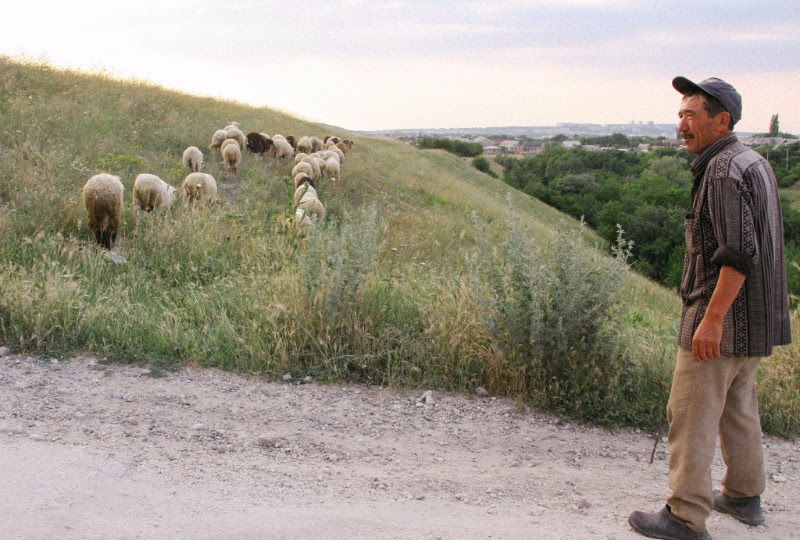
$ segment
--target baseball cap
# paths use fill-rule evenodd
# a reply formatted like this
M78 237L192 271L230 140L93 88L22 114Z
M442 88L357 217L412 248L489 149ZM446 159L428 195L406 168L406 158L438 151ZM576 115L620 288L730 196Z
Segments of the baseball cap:
M679 76L673 79L672 84L675 89L682 94L700 91L712 96L718 100L725 109L731 116L734 125L741 119L742 105L741 97L734 87L721 79L712 77L704 80L699 83L695 83L685 77Z

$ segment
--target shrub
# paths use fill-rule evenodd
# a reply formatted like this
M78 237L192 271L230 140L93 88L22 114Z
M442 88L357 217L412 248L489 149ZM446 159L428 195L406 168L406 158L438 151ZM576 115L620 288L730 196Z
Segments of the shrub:
M518 372L520 389L538 405L562 413L612 424L628 420L634 409L627 406L635 387L635 366L628 358L616 328L624 279L627 273L631 244L623 240L620 228L613 257L599 256L596 248L586 244L583 229L568 229L565 224L548 243L538 247L530 232L520 229L511 204L507 233L498 243L488 238L476 218L477 249L468 256L472 285L484 316L484 326L512 371ZM657 406L644 423L653 423L659 418L661 409Z

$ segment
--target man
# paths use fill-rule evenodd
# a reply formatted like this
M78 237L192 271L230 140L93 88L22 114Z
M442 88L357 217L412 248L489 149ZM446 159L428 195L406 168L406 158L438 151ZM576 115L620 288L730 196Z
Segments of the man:
M789 310L784 251L782 218L777 183L768 162L738 141L732 130L741 117L741 96L729 83L713 77L697 84L681 76L672 80L673 87L682 94L678 128L690 153L698 155L689 167L694 177L690 210L686 217L686 252L681 289L683 308L680 327L679 350L668 406L671 495L662 511L653 513L634 511L628 521L639 534L662 539L710 539L704 523L712 508L753 526L764 522L759 498L765 487L762 439L756 391L756 372L760 358L771 355L773 346L790 343ZM717 433L728 470L722 481L723 492L712 491L711 469Z

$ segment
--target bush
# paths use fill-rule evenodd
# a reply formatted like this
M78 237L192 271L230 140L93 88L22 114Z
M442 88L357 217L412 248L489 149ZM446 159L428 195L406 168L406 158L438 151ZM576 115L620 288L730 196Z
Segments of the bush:
M496 178L497 176L491 169L490 163L486 158L482 156L478 156L473 159L472 162L473 167L484 173Z
M627 356L616 328L631 245L623 240L620 228L613 257L599 256L595 247L585 244L583 229L569 229L565 226L544 246L536 246L532 235L520 228L512 207L506 237L497 242L487 238L476 217L477 251L468 256L472 284L484 317L484 326L511 370L519 373L518 388L539 406L573 416L613 424L630 421L630 415L639 414L638 423L644 422L639 406L631 406L632 395L642 390L636 388L636 367ZM646 422L655 423L660 416L661 404L657 403L650 411ZM648 404L663 399L657 391ZM662 387L663 383L647 380L647 385Z

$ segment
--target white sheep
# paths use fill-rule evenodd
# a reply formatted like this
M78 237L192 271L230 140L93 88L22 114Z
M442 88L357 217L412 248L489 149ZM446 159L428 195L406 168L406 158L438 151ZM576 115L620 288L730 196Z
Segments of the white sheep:
M157 176L150 174L138 174L134 182L132 199L134 207L140 212L144 211L148 212L155 211L162 214L168 212L173 205L176 188L168 184Z
M225 139L225 130L217 130L212 136L211 142L208 149L216 149L220 148L221 144Z
M303 160L303 159L309 155L303 152L299 152L295 155L294 159L294 163L296 164Z
M309 138L312 146L312 150L313 152L317 152L323 150L324 147L322 142L319 138L315 136L312 136Z
M273 137L272 142L272 149L273 155L276 159L281 160L291 158L294 154L294 150L290 143L284 138L277 138Z
M291 174L292 178L296 177L299 173L304 173L310 176L313 176L313 170L312 165L306 162L300 161L302 162L297 163L292 170Z
M294 205L297 206L301 200L303 196L307 193L311 193L315 197L319 198L315 189L311 184L305 182L295 190L294 197Z
M238 175L238 168L242 159L242 154L238 144L230 144L222 147L222 152L223 164L225 169L226 177L231 175L236 176Z
M82 191L84 205L87 213L89 228L94 231L97 243L110 251L116 239L117 232L120 226L123 202L124 187L119 177L104 172L91 177L85 184Z
M199 173L190 173L183 182L182 187L182 194L185 205L190 205L196 203L214 203L217 199L217 185L215 179L210 174L197 172Z
M203 154L196 146L190 146L183 152L182 159L183 164L187 167L190 172L200 172L203 166Z
M307 163L312 167L313 171L312 178L317 179L321 179L321 171L322 161L318 157L314 156L309 156L301 161Z
M302 136L297 143L297 149L298 153L302 153L309 154L313 152L311 142L309 136Z
M305 214L313 219L316 218L319 222L325 217L325 209L321 201L317 198L316 193L306 192L301 198L297 208L304 211Z
M329 178L335 181L340 180L340 166L339 162L336 158L330 157L324 161L324 174L325 178Z
M239 144L240 149L245 148L246 144L246 139L245 135L238 127L234 126L228 126L225 130L226 139L235 139Z
M220 149L221 153L227 146L233 145L237 146L240 150L241 152L241 147L236 139L225 139L221 145Z

